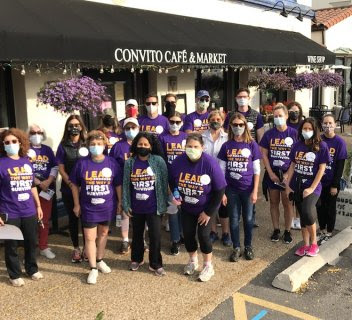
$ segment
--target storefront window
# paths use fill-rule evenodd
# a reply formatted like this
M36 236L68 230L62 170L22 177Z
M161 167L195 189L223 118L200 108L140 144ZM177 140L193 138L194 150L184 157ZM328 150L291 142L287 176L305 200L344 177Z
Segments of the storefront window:
M209 93L211 97L211 108L215 108L219 109L220 107L224 107L225 102L224 99L224 73L222 69L218 69L220 70L212 70L211 72L207 72L201 73L201 77L200 88L201 89L209 91Z
M279 90L280 91L274 90L260 90L260 111L263 116L264 121L267 122L271 122L273 117L273 108L276 104L280 102L286 105L287 103L287 91Z
M12 89L11 70L4 70L0 68L0 128L5 128L15 126L14 111Z

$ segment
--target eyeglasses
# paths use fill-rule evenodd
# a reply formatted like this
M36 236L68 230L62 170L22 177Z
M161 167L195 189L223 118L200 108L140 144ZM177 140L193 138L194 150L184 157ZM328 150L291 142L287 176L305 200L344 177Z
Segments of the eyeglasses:
M230 125L233 127L241 127L241 128L245 126L245 124L243 123L238 124L240 123L234 123Z
M80 128L81 127L80 124L69 124L69 126L67 127L74 128Z
M43 135L43 132L39 131L30 131L29 134L32 135L37 135L35 134Z
M151 105L155 106L157 103L158 102L146 102L146 104L145 102L146 106L150 106Z
M181 121L168 120L170 121L168 122L172 125L176 124L179 125L183 122Z
M2 142L6 145L12 144L16 144L20 141L16 139L12 139L14 140L9 140Z
M205 102L209 102L210 98L209 100L209 97L205 97L207 98L200 98L201 103L202 102L207 101Z

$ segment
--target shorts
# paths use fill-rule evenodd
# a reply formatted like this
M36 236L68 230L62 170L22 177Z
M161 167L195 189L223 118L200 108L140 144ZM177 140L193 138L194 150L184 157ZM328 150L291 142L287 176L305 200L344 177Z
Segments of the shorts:
M227 208L221 204L219 208L218 213L220 218L226 218L230 217L228 215Z
M88 229L94 228L98 226L99 225L104 226L108 226L110 225L110 221L94 222L86 222L82 221L82 227Z

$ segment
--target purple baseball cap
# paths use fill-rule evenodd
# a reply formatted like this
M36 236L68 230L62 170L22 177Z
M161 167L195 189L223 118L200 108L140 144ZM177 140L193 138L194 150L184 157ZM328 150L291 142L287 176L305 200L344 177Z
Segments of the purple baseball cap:
M210 97L209 92L205 90L199 90L197 93L197 98L202 98L200 97L206 96Z

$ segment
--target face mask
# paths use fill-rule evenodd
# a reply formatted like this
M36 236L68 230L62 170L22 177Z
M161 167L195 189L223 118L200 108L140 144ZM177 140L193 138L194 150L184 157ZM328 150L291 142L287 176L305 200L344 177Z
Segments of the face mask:
M20 147L19 144L8 144L10 145L5 145L4 148L6 152L9 156L18 155Z
M131 109L130 107L127 111L127 117L136 117L137 115L137 108L133 107Z
M302 135L305 140L309 140L314 135L314 131L308 131L302 130Z
M202 154L202 150L200 149L186 148L186 154L190 160L194 161L199 159L200 158Z
M143 157L147 156L151 153L151 149L142 147L137 147L136 149L136 153L141 156Z
M90 152L93 156L97 156L102 154L105 148L104 146L100 146L96 145L98 146L89 146L89 150Z
M328 134L329 133L334 132L334 130L335 128L331 126L322 125L322 130L323 128L324 132Z
M202 101L204 102L199 101L197 104L197 110L201 112L202 112L208 108L210 103L208 100L208 102L206 101Z
M69 127L68 129L68 133L69 132L71 136L75 136L80 134L81 130L79 128L75 127Z
M115 123L114 118L110 117L112 116L107 115L105 117L104 115L103 122L104 126L106 127L110 127L114 125Z
M232 131L235 136L239 136L243 135L244 131L245 131L245 127L239 127L231 126Z
M156 105L150 105L146 106L146 107L148 114L154 114L158 112L158 106Z
M247 98L236 98L236 101L238 105L238 106L242 107L240 106L247 106L249 103L249 99Z
M40 145L43 139L43 136L39 134L33 134L35 135L31 135L29 139L30 141L33 145Z
M125 134L126 135L127 139L132 140L136 137L139 132L139 129L138 128L134 130L131 129L127 131L126 129Z
M274 118L274 124L277 126L282 126L286 123L286 119L282 117L276 117L278 118Z
M174 124L170 125L170 130L173 132L179 131L182 126L182 122L180 125Z
M173 114L175 112L176 106L175 102L173 102L167 101L165 104L165 109L168 114Z
M290 111L289 114L289 119L295 121L299 118L299 112L297 111Z
M218 122L210 122L209 125L210 128L214 130L217 130L221 128L221 124Z

